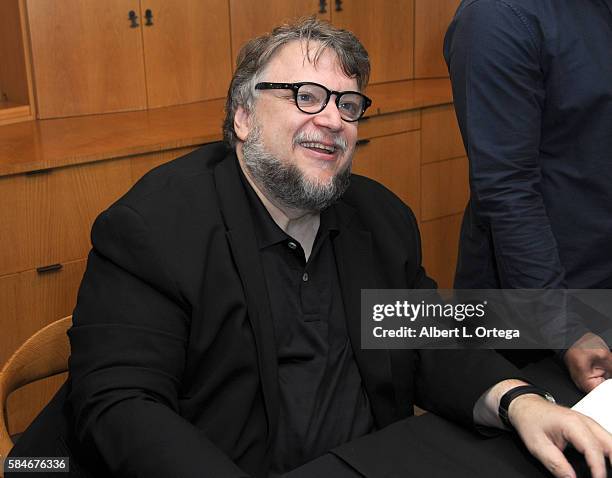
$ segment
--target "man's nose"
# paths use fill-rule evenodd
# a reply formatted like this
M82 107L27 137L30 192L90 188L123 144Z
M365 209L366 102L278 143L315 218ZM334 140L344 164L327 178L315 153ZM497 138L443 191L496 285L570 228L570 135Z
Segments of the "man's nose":
M326 128L333 131L340 131L343 127L343 121L335 101L335 97L332 96L323 110L315 115L313 121L317 125Z

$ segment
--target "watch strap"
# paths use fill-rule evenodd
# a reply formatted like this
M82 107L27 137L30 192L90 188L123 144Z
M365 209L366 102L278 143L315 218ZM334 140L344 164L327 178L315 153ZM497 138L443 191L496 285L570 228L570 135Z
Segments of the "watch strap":
M509 419L508 412L510 404L514 399L522 395L529 394L535 394L540 396L552 403L556 403L554 397L548 392L540 388L533 385L524 385L515 387L506 392L501 398L498 410L498 414L500 419L506 428L513 430L514 428Z

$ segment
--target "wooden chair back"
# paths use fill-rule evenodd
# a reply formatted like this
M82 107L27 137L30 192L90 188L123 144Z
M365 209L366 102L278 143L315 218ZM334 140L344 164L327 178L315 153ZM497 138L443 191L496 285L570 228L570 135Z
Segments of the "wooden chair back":
M12 392L32 382L67 371L70 348L67 332L72 324L72 316L68 316L46 326L34 334L20 346L4 365L0 372L0 478L3 476L3 462L14 445L8 430L7 399Z

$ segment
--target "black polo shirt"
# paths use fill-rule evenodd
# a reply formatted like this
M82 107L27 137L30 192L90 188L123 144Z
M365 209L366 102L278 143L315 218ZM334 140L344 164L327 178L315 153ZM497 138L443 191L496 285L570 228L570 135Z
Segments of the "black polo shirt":
M244 176L243 182L253 215L257 242L263 267L271 308L278 358L280 410L277 430L271 454L271 470L273 474L290 470L321 455L337 446L371 431L374 426L370 407L352 351L347 329L332 240L339 231L334 205L321 213L319 229L308 262L299 242L288 235L276 224Z

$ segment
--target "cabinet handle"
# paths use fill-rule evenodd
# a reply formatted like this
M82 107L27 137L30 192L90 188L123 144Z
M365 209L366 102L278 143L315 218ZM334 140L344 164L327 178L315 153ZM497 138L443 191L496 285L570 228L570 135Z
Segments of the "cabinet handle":
M361 139L357 141L356 144L357 147L362 146L369 144L371 140L369 139Z
M36 268L37 273L41 274L50 272L54 271L58 271L62 269L64 265L57 263L59 264L54 264Z
M137 16L135 12L136 11L131 10L130 12L129 10L128 18L131 22L130 28L136 28L140 25L137 22L138 17Z
M153 24L152 20L153 16L152 11L151 9L147 9L145 12L145 16L146 20L145 26L152 26Z
M49 174L53 171L52 170L50 167L49 169L45 169L35 170L29 171L24 174L27 176L32 176L45 174Z
M327 13L326 6L327 8L327 1L325 0L319 0L319 12L320 14L325 13Z
M342 11L342 0L335 0L335 11L339 12Z

